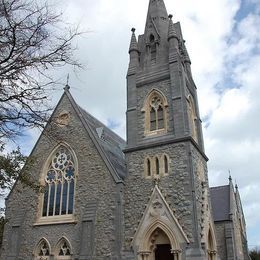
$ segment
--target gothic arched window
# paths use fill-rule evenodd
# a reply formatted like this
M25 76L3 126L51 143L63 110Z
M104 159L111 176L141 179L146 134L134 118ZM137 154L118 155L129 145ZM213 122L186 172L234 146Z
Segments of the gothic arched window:
M157 49L156 45L155 38L153 34L151 34L149 39L150 41L150 50L151 60L152 62L156 62L156 51L157 53L156 47Z
M147 159L147 176L149 176L150 178L151 174L151 163L150 159Z
M194 140L196 141L198 140L197 133L197 118L196 114L195 107L193 99L191 95L189 95L188 98L188 110L190 126L191 134Z
M155 163L155 173L158 177L160 174L160 165L159 160L156 156Z
M168 174L169 168L168 163L168 159L166 155L163 156L164 169L164 173L167 174Z
M166 107L168 106L166 99L162 94L155 90L148 95L148 96L145 102L145 108L142 110L145 111L145 134L149 134L165 132L167 127L166 115L167 115L166 111Z
M50 254L50 246L47 240L43 238L43 240L42 238L36 247L35 251L35 255L34 253L35 256L35 260L49 260Z
M43 199L42 210L42 217L54 217L73 214L74 208L75 179L76 172L75 161L73 156L71 152L68 148L61 144L54 152L50 159L47 170L44 177L44 181L45 187Z
M71 260L72 258L72 249L70 244L67 239L63 238L57 243L57 245L55 251L56 251L55 255L55 259L60 260Z

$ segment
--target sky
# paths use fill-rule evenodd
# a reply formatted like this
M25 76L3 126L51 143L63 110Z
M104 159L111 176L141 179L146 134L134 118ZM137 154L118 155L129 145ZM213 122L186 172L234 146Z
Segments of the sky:
M247 225L248 243L250 248L260 245L260 105L260 83L259 79L260 71L260 0L164 0L169 14L173 14L173 22L180 21L184 37L192 63L192 73L198 89L200 112L203 123L206 155L210 158L208 163L210 186L224 185L228 184L229 171L234 181L238 185L244 209ZM57 3L53 0L56 9L63 11L64 18L69 24L79 25L80 29L86 33L75 42L77 46L76 57L85 65L86 69L76 73L70 68L65 68L57 73L57 77L63 78L65 83L69 72L71 92L77 103L125 138L126 84L126 75L128 63L128 50L132 27L136 27L136 34L143 34L149 0L61 0ZM32 132L30 136L21 140L24 152L29 153L35 143L38 133ZM52 101L54 105L62 94L62 89L56 91Z

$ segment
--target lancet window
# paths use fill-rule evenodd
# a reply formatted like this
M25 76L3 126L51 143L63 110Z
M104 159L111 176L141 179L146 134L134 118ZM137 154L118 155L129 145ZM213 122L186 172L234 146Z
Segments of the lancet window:
M165 174L168 174L168 167L169 169L168 163L168 159L166 155L165 154L163 159L164 165L164 170Z
M195 141L197 141L198 137L197 139L197 128L196 123L197 125L197 119L196 114L195 107L193 99L191 95L189 95L188 100L189 117L191 132L191 134Z
M61 145L54 153L49 164L45 177L45 188L43 200L42 217L59 216L64 215L73 214L74 204L75 180L75 176L76 172L74 159L71 152L65 146Z
M150 48L151 60L152 62L156 62L156 57L157 53L156 55L157 50L156 49L156 45L155 38L153 34L151 34L150 37Z
M38 260L49 260L50 254L50 247L48 242L44 239L42 239L39 243L36 248L35 255L35 259Z
M162 155L157 155L153 157L146 158L144 161L145 177L149 178L153 177L154 178L162 177L168 174L169 172L169 162L168 155L164 154Z

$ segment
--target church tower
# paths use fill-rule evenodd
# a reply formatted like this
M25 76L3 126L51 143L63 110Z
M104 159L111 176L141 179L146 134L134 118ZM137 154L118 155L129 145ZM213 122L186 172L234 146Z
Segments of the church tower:
M127 145L125 151L128 173L125 184L124 200L125 204L124 217L124 246L123 250L126 259L154 260L183 259L217 259L216 245L211 210L207 173L207 158L204 151L201 123L199 112L196 87L191 74L191 63L182 34L180 24L173 22L173 16L168 14L163 0L150 0L144 34L140 35L137 40L133 27L129 51L130 60L127 75Z

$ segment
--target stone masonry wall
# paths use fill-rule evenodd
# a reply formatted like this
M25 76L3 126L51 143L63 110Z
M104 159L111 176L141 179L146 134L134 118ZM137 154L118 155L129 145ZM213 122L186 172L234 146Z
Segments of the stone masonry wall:
M94 226L94 236L89 239L94 240L93 259L102 259L106 256L112 255L115 256L116 240L116 229L115 216L117 191L115 182L89 136L84 129L69 101L65 95L54 115L57 116L60 112L65 110L70 113L70 122L68 126L52 126L52 136L42 135L32 153L34 160L32 164L28 166L35 181L37 183L42 173L42 169L49 155L57 144L61 141L68 143L75 152L78 162L78 175L76 183L75 204L75 214L76 222L71 224L65 224L59 225L55 224L42 226L37 224L37 215L40 209L38 208L40 195L26 187L22 187L22 184L17 184L8 199L7 206L6 216L8 220L5 229L3 245L2 260L6 260L11 248L12 230L14 227L14 222L20 222L19 245L17 245L17 251L19 251L19 257L12 259L21 259L26 260L32 259L32 254L35 247L41 238L45 237L50 243L53 251L56 244L63 235L69 240L72 245L73 259L77 259L80 252L80 241L82 229L82 222L86 209L90 203L96 203L96 214ZM84 242L86 245L89 241Z
M225 235L225 222L215 222L215 228L217 244L217 251L219 256L221 260L227 259L227 251Z
M151 157L165 153L169 156L170 160L169 175L161 178L158 186L162 192L171 208L189 239L193 242L193 237L192 228L193 224L192 219L192 207L191 188L189 178L189 160L187 152L187 144L183 143L161 146L154 149L146 149L141 151L133 152L127 154L128 170L128 176L126 180L125 193L124 199L125 205L124 210L125 208L125 249L129 250L130 245L136 229L141 219L152 192L154 185L154 179L149 179L144 177L144 160L147 155Z

